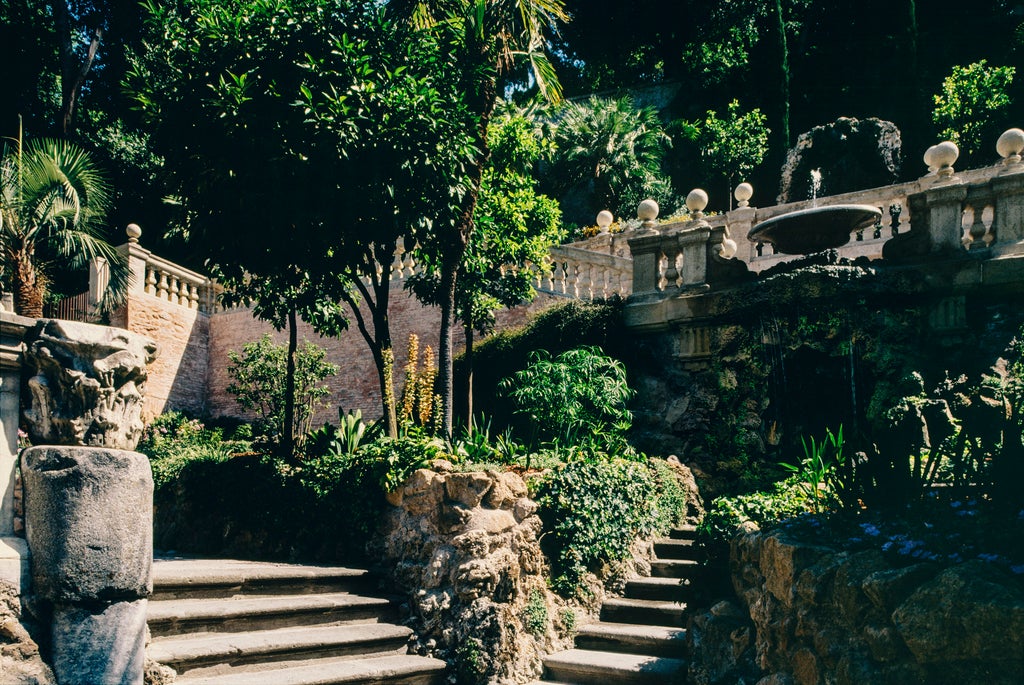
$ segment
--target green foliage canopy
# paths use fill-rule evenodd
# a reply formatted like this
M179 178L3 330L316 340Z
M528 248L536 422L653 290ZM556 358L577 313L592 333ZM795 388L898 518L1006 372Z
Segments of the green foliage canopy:
M232 380L227 388L242 408L257 415L256 429L270 444L279 444L286 432L285 406L287 401L284 382L288 351L286 346L275 344L268 334L243 346L241 353L231 350L228 354L230 362L228 373ZM322 383L325 379L337 373L337 366L326 361L326 352L320 347L307 342L297 351L295 408L291 433L300 440L309 433L314 411L330 393L330 389Z
M943 80L941 91L933 96L935 108L932 113L932 121L939 129L939 134L943 139L952 141L960 147L964 163L987 163L980 153L990 150L1005 121L1011 101L1009 89L1015 74L1015 66L988 66L985 59L965 66L954 66L950 74Z

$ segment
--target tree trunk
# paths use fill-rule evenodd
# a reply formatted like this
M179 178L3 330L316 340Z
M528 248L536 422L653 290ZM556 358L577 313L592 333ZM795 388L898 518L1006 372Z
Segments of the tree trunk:
M453 355L452 332L455 319L455 303L456 275L465 252L465 243L459 240L458 245L452 245L452 249L447 251L441 269L440 291L442 298L439 342L438 383L440 387L442 406L442 433L445 438L451 438L453 425Z
M465 322L465 338L466 342L464 358L466 373L466 417L467 425L473 426L474 407L473 396L473 357L474 333L472 321Z
M778 103L773 122L770 123L773 133L768 158L772 168L777 171L785 161L791 140L790 127L790 68L786 32L781 0L775 0L771 8L770 30L773 35L773 48L777 78L777 90Z
M73 37L70 10L65 0L53 0L51 4L57 36L61 67L62 104L60 114L60 126L62 135L67 136L71 130L71 124L77 98L94 61L103 35L103 29L99 25L89 28L89 42L84 60L79 63L72 42Z
M294 430L294 418L295 414L297 339L297 322L295 309L293 305L288 312L288 323L289 333L286 368L286 380L285 395L284 418L282 430L282 452L285 459L289 462L294 462L296 458L296 450Z
M29 247L23 247L9 253L9 262L11 266L12 287L15 312L27 318L42 318L45 287L45 282L36 269L33 260L33 250Z

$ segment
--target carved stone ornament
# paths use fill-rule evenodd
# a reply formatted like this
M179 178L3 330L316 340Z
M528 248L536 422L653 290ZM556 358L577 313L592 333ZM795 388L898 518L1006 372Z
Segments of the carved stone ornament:
M26 338L25 364L30 403L23 413L34 445L79 445L134 450L144 428L141 418L148 364L156 358L156 344L147 338L118 328L59 320L40 320Z

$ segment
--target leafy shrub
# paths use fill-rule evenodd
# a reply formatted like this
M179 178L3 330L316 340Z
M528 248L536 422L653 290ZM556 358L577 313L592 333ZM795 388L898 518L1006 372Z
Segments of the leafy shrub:
M543 637L547 630L549 616L544 594L538 590L535 589L530 592L528 600L524 607L522 616L523 624L528 632L537 637Z
M475 411L482 411L495 418L495 427L502 430L507 425L499 423L500 417L511 416L514 408L510 399L497 391L499 382L526 367L534 350L545 349L555 354L583 345L598 346L611 356L621 359L631 350L621 317L622 304L619 299L605 303L572 301L540 312L525 327L497 332L474 347L473 377ZM466 365L463 357L455 359L455 380L461 389L457 389L456 397L465 392Z
M664 501L665 513L659 513L659 478L647 463L610 458L605 460L571 462L553 470L538 484L536 498L545 532L542 543L552 563L552 588L566 596L578 595L581 578L587 571L595 569L599 564L627 558L634 539L653 535L670 518L667 513L676 495L668 495Z
M655 483L656 493L655 505L656 521L656 529L658 533L666 533L685 517L688 507L685 490L674 470L664 461L660 459L651 459L647 462L650 469Z
M357 409L345 413L339 407L339 425L335 426L329 423L310 433L304 442L304 453L307 458L317 458L330 455L336 456L353 454L364 444L379 438L383 428L382 422L376 422L369 426L363 421L361 411Z
M802 438L804 457L798 465L784 463L780 465L792 474L798 487L811 503L812 510L816 513L820 513L831 504L843 501L843 495L849 496L852 489L852 478L848 477L848 463L843 452L844 442L842 425L836 434L827 428L825 438L819 442L814 437Z
M750 520L763 529L768 529L787 519L809 511L812 505L802 482L796 477L776 484L770 491L714 499L697 528L697 542L706 552L710 560L719 560L727 554L729 542L735 535L740 525Z
M354 463L361 464L372 476L380 488L387 492L393 491L403 484L416 469L427 467L433 460L441 458L457 459L456 455L449 454L445 449L445 444L441 439L424 435L420 433L413 433L396 438L383 437L359 450L353 458Z
M625 405L634 393L627 385L625 367L595 347L580 347L553 357L543 349L531 353L531 362L525 369L502 381L501 388L516 404L516 413L527 419L534 444L538 441L556 441L571 445L595 443L600 447L622 448L625 444L624 435L631 425L632 416Z
M200 461L218 462L228 459L233 452L247 451L251 445L245 440L225 441L220 428L208 429L200 419L190 418L179 412L168 412L155 418L145 429L136 450L149 457L153 473L154 483L156 488L175 479L184 467L191 462Z
M228 352L230 363L228 372L232 380L226 390L236 396L236 402L245 410L254 412L257 418L255 428L257 435L273 446L279 445L285 429L284 425L286 392L285 384L287 360L287 346L275 344L268 333L258 340L244 345L241 354L233 350ZM313 413L330 391L322 382L337 372L337 366L326 361L326 352L314 344L307 342L297 350L296 359L294 413L292 431L300 444L310 430Z
M220 461L192 459L158 485L155 494L155 546L204 555L216 554L247 558L349 563L366 558L365 546L380 521L385 502L376 465L345 454L307 460L298 466L288 465L273 455L248 454Z

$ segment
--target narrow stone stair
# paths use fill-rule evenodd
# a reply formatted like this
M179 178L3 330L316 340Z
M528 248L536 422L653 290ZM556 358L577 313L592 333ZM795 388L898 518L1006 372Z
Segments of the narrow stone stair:
M606 685L615 683L653 685L676 685L686 682L686 662L682 659L686 635L687 607L700 566L694 546L695 526L680 526L672 531L670 537L655 542L656 559L652 563L652 576L632 578L626 584L624 597L607 599L602 606L599 621L581 627L576 636L574 649L550 655L544 659L544 685Z
M367 570L223 560L157 559L154 563L154 592L148 606L148 623L152 638L146 655L178 672L175 682L184 685L350 685L380 683L403 685L433 685L443 681L446 664L442 661L406 654L411 629L393 623L397 618L395 601L375 595L373 580Z

